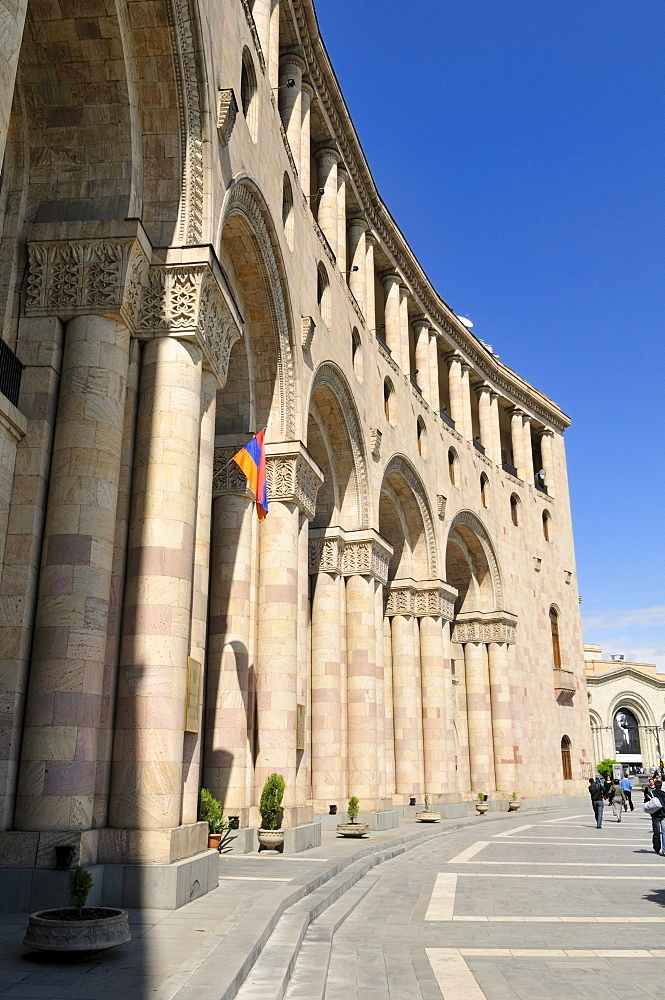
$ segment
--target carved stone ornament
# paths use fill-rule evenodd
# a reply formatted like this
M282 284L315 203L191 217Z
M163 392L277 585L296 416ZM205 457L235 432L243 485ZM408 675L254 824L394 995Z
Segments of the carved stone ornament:
M267 454L266 459L268 493L269 503L276 501L296 504L310 521L315 515L318 490L323 482L323 475L302 446L298 451L278 454Z
M447 621L451 621L454 614L454 601L458 592L453 588L439 580L417 582L413 580L394 580L389 586L387 605L385 613L388 617L396 615L413 615L417 617L432 617L441 618Z
M345 535L341 529L334 528L332 529L310 529L308 548L308 568L310 574L318 574L323 572L341 574L343 567L343 556L345 545Z
M470 612L460 614L455 621L452 630L452 641L460 643L471 642L492 642L512 644L515 642L517 623L517 617L507 612L497 611L493 612Z
M416 593L414 581L393 581L388 589L387 602L385 614L388 618L397 615L413 615L415 612L415 601Z
M445 519L445 515L447 502L447 498L443 495L437 495L437 511L438 515L441 520Z
M242 336L242 332L228 305L213 271L206 262L186 265L160 265L151 267L143 297L143 307L137 332L139 336L172 336L192 339L200 346L222 388L226 381L230 353L234 343Z
M370 448L372 456L376 459L379 459L381 447L382 433L379 429L373 427L370 431Z
M249 487L246 475L231 457L241 449L242 443L236 446L215 448L213 463L213 481L212 488L213 496L229 495L243 496L254 500L254 495Z
M27 316L56 316L63 320L90 314L116 316L133 331L136 326L141 304L142 286L148 271L148 262L140 241L135 236L126 238L48 241L28 243L28 273L25 311Z
M304 353L310 353L311 346L316 328L315 322L311 316L303 316L301 319L301 345Z
M343 572L345 576L358 575L371 576L379 582L385 585L388 580L388 572L390 560L393 554L393 547L372 529L365 531L359 531L347 532L343 556Z
M238 110L238 104L233 89L220 89L219 94L217 124L217 132L220 143L224 146L228 144L237 118Z

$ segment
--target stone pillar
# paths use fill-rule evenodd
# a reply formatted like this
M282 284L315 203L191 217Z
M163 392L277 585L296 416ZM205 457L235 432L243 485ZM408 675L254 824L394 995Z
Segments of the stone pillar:
M429 331L429 321L424 317L418 317L413 323L415 346L415 367L417 371L416 380L426 401L430 402L432 394L431 385Z
M109 608L130 338L128 327L116 320L101 316L78 316L67 324L51 471L17 797L15 827L25 830L86 830L92 826L108 615Z
M256 580L255 567L259 525L253 496L248 488L246 477L230 457L238 448L220 450L215 460L210 585L209 627L206 678L206 718L203 785L222 801L225 814L238 814L246 826L251 799L253 770L251 754L255 723L256 669L254 639L256 599Z
M444 690L443 694L444 714L444 735L443 740L445 751L445 792L453 793L458 791L458 776L461 765L461 757L456 746L455 731L455 689L458 685L453 683L451 656L451 623L446 619L442 619L443 663L443 674ZM458 770L455 769L455 756L458 756Z
M337 169L337 242L335 250L338 266L341 272L346 276L347 266L347 252L346 211L346 184L348 179L348 175L344 166L340 163Z
M385 654L383 636L383 585L375 580L374 606L375 610L376 666L377 737L378 759L377 761L379 794L382 799L388 794L386 781L387 769L386 740L386 697Z
M401 360L397 359L403 372L407 375L411 375L410 343L409 332L408 297L408 289L404 286L400 286L400 350Z
M301 136L300 177L302 189L306 197L310 200L311 178L310 180L311 166L311 102L314 95L314 91L310 83L303 80L302 87L301 107L302 123Z
M385 710L385 740L386 762L386 795L391 797L396 793L395 778L395 754L393 706L394 702L392 666L392 639L390 617L384 617L382 608L383 648L384 678Z
M556 488L554 472L554 462L553 445L554 433L551 429L546 429L541 432L540 441L542 462L546 475L545 482L549 496L556 496L555 492Z
M401 365L401 325L400 302L400 276L395 273L384 275L382 279L385 297L385 319L384 340L397 364Z
M531 417L525 413L522 419L523 443L525 467L524 481L530 486L534 486L534 469L532 445L531 432Z
M443 641L443 621L440 617L424 616L419 619L420 635L420 651L422 682L422 699L425 791L429 794L441 794L447 791L447 770L449 765L447 740L448 739L445 698L445 667Z
M450 415L455 425L456 430L465 438L465 410L463 397L462 368L462 359L458 354L454 354L448 357L449 375Z
M498 465L502 465L501 441L499 403L499 394L490 390L490 425L492 438L491 451L487 456Z
M316 496L323 477L301 443L273 443L266 447L270 513L258 528L260 549L258 606L262 609L258 619L257 693L258 751L256 756L255 783L257 800L266 778L273 772L281 773L286 782L284 823L288 826L297 826L301 817L297 810L296 770L297 760L296 737L297 692L299 643L298 629L301 624L299 578L299 541L301 512L311 519L315 512Z
M396 780L397 794L403 797L403 801L410 795L422 796L426 790L424 786L423 729L420 652L417 620L412 613L402 614L393 614L391 623L392 637L393 689ZM391 600L395 597L395 604L399 607L401 594L391 586Z
M428 402L434 411L438 414L441 410L439 377L439 363L438 340L436 332L433 328L429 328L429 375L430 381Z
M279 86L280 40L280 29L279 25L280 17L280 0L271 0L270 5L269 48L267 58L269 81L271 89L275 89Z
M299 56L292 53L287 53L281 57L279 64L278 101L279 110L288 141L295 163L300 171L301 160L302 110L302 75L306 68L304 60ZM295 80L295 84L292 88L286 84L289 79Z
M194 565L190 651L191 658L201 665L201 683L196 724L197 732L188 731L184 734L182 823L186 824L195 823L198 817L198 799L200 783L203 734L203 713L205 684L204 673L206 661L209 595L210 559L212 511L212 495L217 379L212 372L203 370L201 382L201 403L197 498L194 555Z
M461 394L463 418L464 436L467 440L471 441L473 437L473 430L470 391L470 367L467 363L462 363L461 368Z
M517 408L509 410L511 419L511 437L513 456L513 464L517 471L517 477L524 480L527 469L524 451L524 445L523 422L522 423L523 412Z
M489 385L485 384L481 384L476 389L478 397L478 410L480 430L480 441L485 450L485 455L494 463L500 462L500 453L497 459L494 451L496 440L495 430L493 426L493 415L491 404L491 390Z
M311 673L312 798L319 807L332 803L341 803L343 798L342 751L343 720L346 713L346 705L343 700L343 661L342 634L344 618L344 592L341 570L343 539L339 531L322 529L310 531L309 550L309 567L312 575Z
M323 191L318 201L317 221L333 252L337 255L337 166L340 158L338 153L334 148L325 147L318 150L316 154L317 170L317 188Z
M496 789L507 794L515 790L514 731L514 702L511 689L511 676L508 660L508 645L504 642L489 642L488 653L493 746Z
M255 23L266 65L269 70L270 63L270 24L271 10L273 5L271 0L254 0L252 7L252 15Z
M349 272L348 280L350 289L367 322L366 283L366 264L368 251L365 238L366 228L365 218L356 216L348 221Z
M368 230L365 234L366 255L365 268L365 317L368 330L376 334L376 312L375 289L375 238Z
M164 337L149 341L144 345L138 416L124 616L117 699L109 821L112 827L134 830L174 828L181 824L183 751L183 724L190 636L200 428L202 357L200 348L192 343Z
M9 121L14 93L16 76L27 7L27 0L5 0L2 5L2 48L0 54L0 114L0 163L2 163L5 150Z
M495 790L494 756L492 738L492 726L487 647L484 642L467 641L464 646L464 659L466 683L467 715L469 739L469 753L471 777L471 789L475 792L481 791L487 793Z

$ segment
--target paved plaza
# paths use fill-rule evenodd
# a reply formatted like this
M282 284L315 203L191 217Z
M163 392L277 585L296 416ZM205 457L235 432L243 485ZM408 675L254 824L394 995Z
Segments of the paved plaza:
M55 963L20 947L26 914L0 915L0 1000L231 1000L402 1000L588 1000L661 998L665 967L665 861L651 852L651 826L639 807L619 825L607 814L602 831L596 831L590 809L475 817L426 828L407 820L397 829L354 844L325 833L321 848L291 857L221 856L219 888L180 910L131 912L133 942L101 959L73 966Z

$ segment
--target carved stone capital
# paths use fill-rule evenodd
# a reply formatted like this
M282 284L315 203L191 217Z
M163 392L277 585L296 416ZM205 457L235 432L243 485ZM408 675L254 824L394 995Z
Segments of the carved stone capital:
M301 345L304 353L309 353L316 328L316 324L314 320L311 316L301 316Z
M324 478L322 473L301 442L272 443L266 446L266 454L268 493L269 503L277 501L297 505L310 521L315 516L317 495Z
M219 140L222 145L226 146L230 139L237 118L238 108L236 97L233 89L220 89L218 103L217 130Z
M149 247L145 235L134 233L133 235L94 239L65 239L36 241L28 243L28 273L25 312L30 317L55 316L64 321L82 315L103 315L116 317L133 332L136 328L141 306L142 289L148 270Z
M236 311L229 303L222 287L221 279L208 261L200 262L167 263L150 266L137 333L140 337L171 336L195 341L201 348L221 387L226 383L230 353L234 344L242 335L240 319Z
M401 580L393 580L389 587L387 605L385 614L389 617L397 615L412 615L416 617L432 617L441 618L447 621L451 621L454 614L454 603L458 591L439 580L421 581L417 582L411 579Z
M359 575L372 577L382 584L386 584L388 579L388 571L390 560L393 554L393 547L373 529L347 532L343 556L343 572L345 576Z
M446 508L447 504L447 497L438 493L437 498L437 510L438 516L441 520L445 519Z
M479 398L485 393L491 394L492 390L490 385L486 383L481 383L473 387Z
M216 447L214 451L213 468L213 483L212 488L213 496L231 495L242 496L254 499L253 493L249 487L246 475L232 458L246 442L247 435L244 440L236 445L220 447Z
M494 642L511 644L515 642L517 619L515 615L502 611L492 612L474 612L460 613L455 620L452 631L452 641L460 643L471 642Z
M339 528L309 529L308 558L308 568L311 575L325 572L340 575L343 570L343 556L345 545L345 533Z
M397 615L408 616L415 614L416 589L415 581L411 580L393 580L388 588L387 602L385 613L386 617L392 617Z

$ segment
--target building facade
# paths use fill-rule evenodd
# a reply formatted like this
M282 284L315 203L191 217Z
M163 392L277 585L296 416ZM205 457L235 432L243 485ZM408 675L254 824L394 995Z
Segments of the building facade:
M513 372L465 327L432 287L377 192L319 33L311 0L102 0L86 5L19 0L4 35L0 104L3 387L0 403L0 656L3 738L0 744L0 815L11 844L77 842L83 860L169 862L194 855L206 845L196 801L202 783L245 825L257 823L257 801L264 778L275 770L286 778L284 825L299 826L355 793L364 812L385 811L426 793L443 806L482 791L497 797L579 794L592 759L563 435L569 421L556 404ZM232 454L265 427L270 513L261 523Z
M595 764L604 759L616 759L628 770L644 769L650 771L662 763L665 744L665 676L657 674L655 664L643 664L625 661L623 655L608 660L603 658L601 646L585 643L584 650L591 726Z

